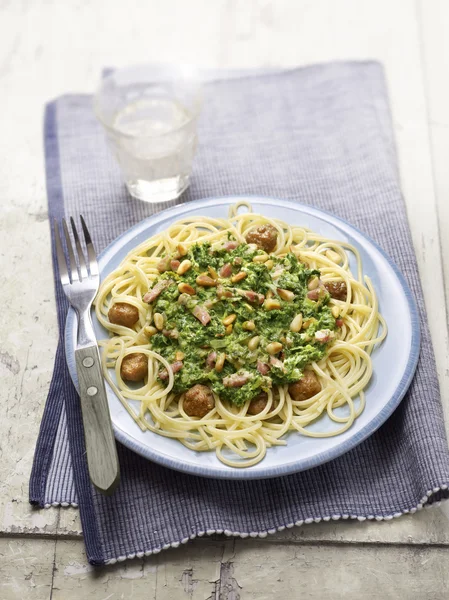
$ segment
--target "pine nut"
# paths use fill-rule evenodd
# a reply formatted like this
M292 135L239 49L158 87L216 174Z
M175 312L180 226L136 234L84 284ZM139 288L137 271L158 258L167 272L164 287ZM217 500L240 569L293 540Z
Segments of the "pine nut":
M157 329L155 327L151 326L146 326L144 329L144 334L148 337L150 337L156 334L157 333Z
M178 275L182 275L186 273L192 266L192 262L190 260L186 259L187 260L183 260L179 266L177 272Z
M210 266L208 266L208 269L209 273L212 278L212 279L217 280L218 278L218 274L214 268Z
M342 262L342 257L336 252L332 250L327 250L325 254L326 254L327 258L333 262L337 264L341 264Z
M273 268L274 264L273 260L270 259L265 262L266 269L271 270Z
M187 247L183 244L179 243L177 247L178 251L179 257L182 257L186 255L188 251Z
M317 322L317 320L316 319L312 317L303 322L302 327L303 330L308 329L310 326L311 325Z
M165 322L164 316L160 313L154 313L153 317L154 323L156 327L158 330L162 330L164 326L164 320Z
M267 261L268 259L268 255L266 254L260 254L262 255L257 255L253 257L253 262L258 263L263 263Z
M266 299L271 299L273 297L273 293L271 289L269 289L266 294Z
M260 336L253 336L255 337L251 338L248 344L248 349L251 351L255 351L258 346L260 342Z
M283 347L281 343L277 342L271 342L273 343L269 343L266 347L266 351L271 355L274 355L278 353L282 350Z
M337 319L340 315L340 307L336 306L333 306L331 310L333 316Z
M235 320L237 315L236 314L232 314L223 319L223 324L226 326L232 324Z
M242 328L245 330L250 331L254 331L255 329L255 325L254 321L246 321L242 324Z
M247 277L247 273L243 271L242 271L231 277L231 282L234 283L241 281Z
M215 369L217 372L221 372L224 366L224 364L226 356L224 353L221 353L217 358L215 365Z
M301 313L300 313L295 316L290 325L290 330L293 332L298 332L301 330L303 317Z
M175 360L180 361L184 359L185 358L185 354L181 351L177 351L175 354Z
M264 306L265 310L269 310L280 309L281 307L280 303L278 300L274 299L267 299L266 301L265 299Z
M317 288L319 284L319 278L316 276L315 276L309 281L308 286L308 290L311 291Z
M230 325L227 325L225 329L225 333L226 335L230 335L232 333L233 329L233 325L232 324L228 324Z
M284 300L290 302L294 299L294 293L291 291L279 288L277 288L277 292L280 297Z
M178 284L178 289L181 294L184 293L190 295L195 295L196 293L195 289L191 286L188 284L183 282Z
M201 275L196 278L196 283L199 285L203 287L213 287L217 285L216 281L210 277L206 275Z

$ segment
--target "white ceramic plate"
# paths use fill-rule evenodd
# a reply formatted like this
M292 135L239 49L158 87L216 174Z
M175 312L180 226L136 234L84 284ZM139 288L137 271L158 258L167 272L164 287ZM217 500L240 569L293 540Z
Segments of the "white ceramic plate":
M411 382L418 361L420 333L416 307L410 291L398 269L377 245L354 227L333 215L311 207L272 198L250 197L254 211L311 229L329 238L349 242L358 248L362 259L364 273L370 277L378 294L381 312L386 320L389 330L387 338L372 354L374 373L366 394L366 408L350 429L341 435L328 438L311 438L293 432L288 435L288 445L268 449L266 457L259 463L249 468L232 468L221 463L212 452L195 452L186 448L179 442L147 431L143 432L129 415L110 387L106 384L112 421L117 440L132 450L149 459L171 468L201 476L231 479L253 479L280 476L310 468L331 460L354 448L381 426L399 404ZM114 270L131 250L151 236L165 229L173 222L181 218L194 215L205 215L211 217L227 217L229 205L243 198L237 197L207 199L189 203L160 213L141 222L118 238L98 256L102 279ZM67 316L65 342L67 360L72 379L77 387L74 353L76 337L76 316L72 308ZM335 423L325 416L310 427L323 431L335 428ZM108 335L92 312L96 339L104 339Z

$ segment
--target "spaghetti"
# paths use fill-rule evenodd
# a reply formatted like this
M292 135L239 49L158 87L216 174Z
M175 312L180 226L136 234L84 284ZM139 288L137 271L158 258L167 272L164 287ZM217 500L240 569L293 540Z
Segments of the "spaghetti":
M249 202L240 202L230 208L229 219L190 217L176 222L131 251L118 268L103 281L95 302L97 320L111 333L109 339L101 341L103 370L107 381L141 429L176 439L194 451L214 451L221 462L233 467L248 467L262 460L270 446L287 444L286 434L294 430L306 436L325 437L338 435L348 429L365 408L365 390L372 375L371 351L386 337L386 328L370 278L363 276L360 256L356 248L347 243L330 240L304 228L253 213ZM319 419L325 415L336 425L331 431L319 431ZM130 322L112 314L120 309L134 315ZM141 364L144 375L139 383L132 384L136 370ZM349 254L356 258L357 273L350 273ZM311 430L306 426L318 422Z

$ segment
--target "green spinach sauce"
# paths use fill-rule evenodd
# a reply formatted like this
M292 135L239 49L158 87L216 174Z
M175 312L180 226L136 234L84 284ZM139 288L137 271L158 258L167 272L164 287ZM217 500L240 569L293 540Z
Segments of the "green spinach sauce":
M307 298L308 286L311 279L320 275L319 271L308 269L292 252L280 257L269 255L267 262L254 262L254 257L266 254L252 245L241 243L236 248L212 250L209 243L199 243L192 246L187 255L180 260L191 260L192 267L182 275L170 270L161 274L153 285L165 279L173 281L152 303L154 313L161 313L164 317L164 330L151 337L149 346L172 364L182 355L182 367L175 375L173 392L180 393L199 383L208 385L221 397L239 406L274 385L288 384L300 379L307 365L324 357L337 325L328 305L329 295L323 288L316 302ZM219 276L215 286L205 288L197 283L198 275ZM204 326L194 314L196 305L206 310L211 320ZM301 312L305 327L296 332L290 330L291 322ZM195 291L194 295L181 294L178 288L179 283L189 284ZM233 387L225 384L241 374L246 381L241 387ZM282 344L282 349L274 355L266 350L273 341ZM287 301L279 296L279 289L293 293L293 299ZM215 361L224 354L225 359L221 372L214 368ZM231 314L236 316L230 328L222 321ZM266 296L279 303L279 308L267 309L270 304ZM232 277L242 272L246 274L239 282L232 282ZM251 340L256 336L260 339L257 348L251 349ZM220 271L226 264L229 277L219 277ZM315 334L324 330L326 334L315 338Z

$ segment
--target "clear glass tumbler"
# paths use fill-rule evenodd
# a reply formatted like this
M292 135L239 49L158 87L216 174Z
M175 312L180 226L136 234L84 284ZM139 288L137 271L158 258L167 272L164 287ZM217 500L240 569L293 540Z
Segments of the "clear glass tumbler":
M95 114L103 126L112 149L122 170L129 193L134 197L147 202L162 202L175 199L188 187L197 141L197 124L202 102L202 87L200 77L192 68L185 66L163 66L141 65L116 70L102 80L94 98Z

